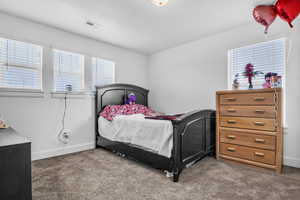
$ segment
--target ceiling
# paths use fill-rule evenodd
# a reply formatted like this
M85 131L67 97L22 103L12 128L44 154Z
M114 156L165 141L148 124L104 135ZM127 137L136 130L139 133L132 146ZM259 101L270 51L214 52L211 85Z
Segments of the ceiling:
M169 5L162 7L157 7L151 4L149 0L28 0L24 1L16 0L0 0L0 11L16 16L24 18L92 38L97 40L106 42L146 54L151 54L158 51L169 48L213 34L227 30L253 21L251 16L253 7L259 3L274 2L269 0L264 1L254 0L169 0ZM90 21L98 25L95 27L86 26L86 21Z

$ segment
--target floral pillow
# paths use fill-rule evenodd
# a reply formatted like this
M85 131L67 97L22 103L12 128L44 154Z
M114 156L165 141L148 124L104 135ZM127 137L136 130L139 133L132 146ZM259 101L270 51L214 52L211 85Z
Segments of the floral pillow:
M124 105L112 105L106 106L102 112L101 111L100 116L110 121L112 121L115 116L120 115L126 115L139 114L143 114L146 116L150 116L154 114L155 112L149 108L143 105L137 104L128 104Z

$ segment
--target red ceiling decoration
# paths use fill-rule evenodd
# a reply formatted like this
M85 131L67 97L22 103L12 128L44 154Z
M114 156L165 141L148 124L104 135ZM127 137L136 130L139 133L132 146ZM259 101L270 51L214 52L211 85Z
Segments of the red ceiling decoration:
M269 32L268 31L269 26L273 23L276 18L277 15L289 24L291 28L293 27L292 22L296 19L300 12L300 0L279 0L274 4L276 5L260 5L255 7L253 11L253 16L256 21L264 26L265 26L265 33Z

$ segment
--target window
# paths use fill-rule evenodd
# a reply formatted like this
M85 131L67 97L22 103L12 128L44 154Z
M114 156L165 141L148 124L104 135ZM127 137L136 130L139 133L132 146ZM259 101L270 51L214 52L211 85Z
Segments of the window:
M94 58L92 59L93 73L93 82L94 86L100 86L114 83L115 81L115 63L111 61L98 58Z
M26 89L35 89L42 90L42 47L35 45L23 42L1 38L0 39L0 87L3 88Z
M260 71L265 74L269 72L273 72L278 74L282 76L283 85L284 87L285 75L285 39L280 39L256 44L244 47L233 49L229 51L229 76L228 85L230 89L236 74L244 72L246 64L250 63L254 66L256 71ZM254 88L262 88L262 84L265 82L263 74L253 79ZM248 88L248 79L244 77L239 75L238 80L240 84L240 88Z
M56 50L54 50L54 85L55 91L62 92L62 91L66 91L66 85L72 85L72 91L82 91L84 88L84 56L82 55L64 51Z

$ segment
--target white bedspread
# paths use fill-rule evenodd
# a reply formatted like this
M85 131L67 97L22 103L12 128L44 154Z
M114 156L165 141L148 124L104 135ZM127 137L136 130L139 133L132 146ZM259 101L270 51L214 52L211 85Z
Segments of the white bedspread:
M114 117L113 121L109 121L102 117L99 117L98 123L99 125L99 132L101 136L110 140L113 141L128 143L151 151L163 156L170 158L173 145L173 131L172 122L165 120L158 120L144 119L144 115L140 114L136 114L134 115L121 115Z

